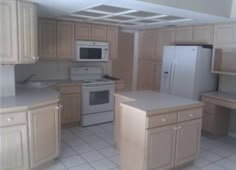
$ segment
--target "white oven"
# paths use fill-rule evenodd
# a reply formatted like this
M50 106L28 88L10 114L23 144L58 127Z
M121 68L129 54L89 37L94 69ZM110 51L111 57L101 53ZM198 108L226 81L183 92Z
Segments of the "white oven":
M88 114L103 112L110 111L114 110L114 83L112 82L104 84L90 84L82 85L82 113L83 115Z
M85 62L92 61L108 61L109 59L109 46L108 42L104 42L90 41L76 41L76 61L87 61Z

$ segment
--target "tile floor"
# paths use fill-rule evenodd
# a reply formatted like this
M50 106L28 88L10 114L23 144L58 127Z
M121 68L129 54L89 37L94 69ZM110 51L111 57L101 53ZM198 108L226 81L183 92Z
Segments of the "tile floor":
M113 140L113 123L108 123L84 128L82 127L76 127L64 129L62 131L62 139L61 154L59 158L53 163L48 167L44 170L119 170L119 153L115 150ZM210 139L202 136L201 143L201 148L199 157L193 164L183 170L236 170L236 138L232 138L228 137L217 139Z

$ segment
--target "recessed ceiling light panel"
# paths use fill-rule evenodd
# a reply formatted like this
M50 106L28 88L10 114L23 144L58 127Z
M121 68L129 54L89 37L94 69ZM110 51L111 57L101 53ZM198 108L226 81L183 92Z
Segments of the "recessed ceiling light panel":
M85 11L77 11L79 12L75 12L74 14L86 16L91 17L98 17L105 16L105 14L98 13Z
M127 15L138 17L142 17L140 18L146 17L150 17L158 15L159 15L161 14L148 12L142 11L138 11L136 12L130 13Z
M164 16L166 17L162 17L158 19L169 21L173 20L186 19L182 17L172 16Z
M117 13L124 12L128 10L130 10L130 9L113 6L105 5L100 5L92 8L90 8L91 10L104 11L102 12Z

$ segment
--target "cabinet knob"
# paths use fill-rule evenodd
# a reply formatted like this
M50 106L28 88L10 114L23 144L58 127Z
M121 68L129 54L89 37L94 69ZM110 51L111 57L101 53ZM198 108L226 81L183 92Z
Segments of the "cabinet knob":
M161 119L162 122L166 122L166 119L164 118Z
M193 117L193 114L188 115L191 117Z
M174 130L178 130L178 127L174 127Z
M40 58L38 57L31 57L35 60L38 60Z
M179 125L178 129L182 129L181 125L180 127Z
M8 120L6 121L10 122L14 119L10 117L6 119Z

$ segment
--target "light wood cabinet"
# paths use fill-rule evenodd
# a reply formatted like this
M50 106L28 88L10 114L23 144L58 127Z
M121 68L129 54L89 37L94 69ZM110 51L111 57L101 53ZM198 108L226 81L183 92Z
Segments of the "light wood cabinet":
M193 41L193 27L191 26L188 26L184 27L177 27L176 30L176 42L177 44L180 43L178 44L183 43L192 43Z
M156 169L161 170L169 169L173 167L174 167L175 151L176 137L176 133L175 126L166 126L168 127L163 127L151 129L147 131L147 162L147 170L152 170Z
M27 170L29 167L28 147L27 132L27 126L23 124L24 125L18 125L10 127L4 127L0 128L0 151L1 155L0 158L0 169L3 170L17 169L18 170Z
M92 27L92 40L101 41L107 41L107 27L104 25L93 24Z
M91 40L92 36L91 37L92 31L92 25L88 23L85 23L79 22L75 24L76 26L75 32L75 36L76 40Z
M74 22L64 21L58 21L57 24L57 55L59 59L69 60L73 60L75 56L75 36L74 32L75 28Z
M66 85L59 87L59 90L61 95L60 100L62 107L62 124L64 125L75 124L73 123L79 124L80 119L81 105L81 98L80 89L80 85Z
M202 25L198 26L194 26L193 38L193 42L195 43L202 44L213 44L214 30L214 26L212 25Z
M156 30L148 30L140 32L139 41L139 58L147 58L151 59L156 57Z
M48 19L39 19L39 53L40 59L42 59L55 60L57 57L57 24L56 20Z
M1 0L0 5L1 14L0 23L1 27L0 32L0 45L1 43L0 52L0 62L3 64L11 64L30 63L34 63L38 59L37 52L37 20L36 7L34 3L23 1L18 1L14 0L10 1L6 0Z
M109 56L111 60L116 59L117 59L118 55L118 37L119 31L118 27L116 27L108 26L107 29L107 40L109 43Z
M59 156L59 109L57 104L46 106L45 106L29 110L28 116L29 120L28 124L29 128L29 138L30 158L31 156L30 162L31 168L35 168L41 165L42 164L54 159Z
M181 165L190 161L197 157L199 149L200 140L201 136L201 124L202 120L200 119L182 123L178 125L177 138L176 144L175 161L175 166Z
M229 45L236 44L236 24L218 24L220 25L215 25L214 41L214 45Z

